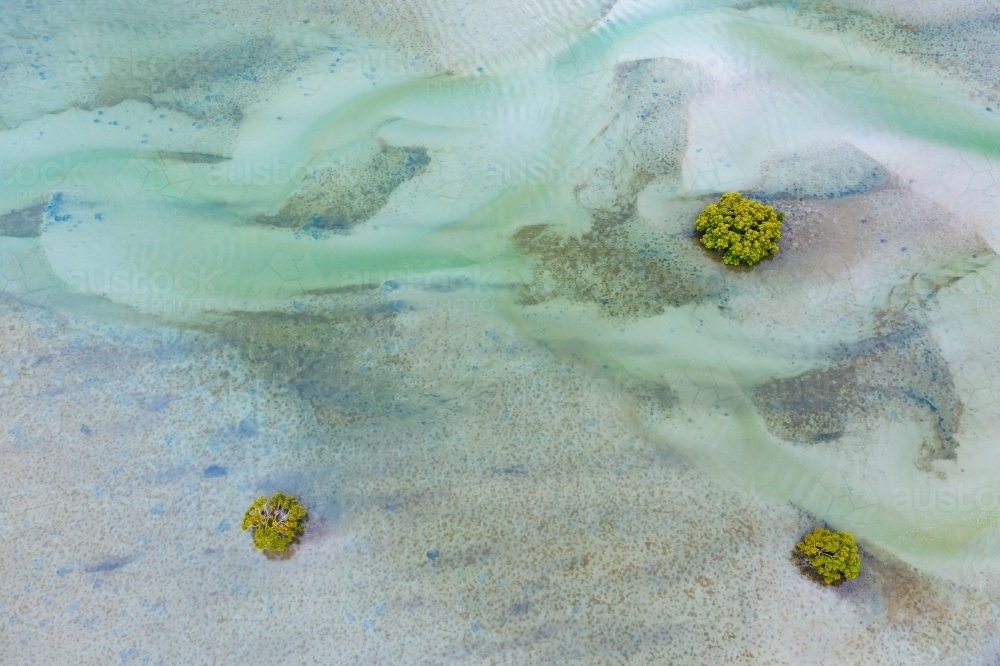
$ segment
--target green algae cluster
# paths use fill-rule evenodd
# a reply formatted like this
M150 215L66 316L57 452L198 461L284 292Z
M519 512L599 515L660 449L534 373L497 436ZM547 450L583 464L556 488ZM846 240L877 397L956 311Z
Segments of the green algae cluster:
M321 230L345 233L368 220L386 206L393 192L408 181L424 173L432 159L424 147L395 147L380 141L366 154L356 155L335 166L319 169L311 173L294 193L287 198L275 216L258 216L257 223L283 228Z
M860 570L860 557L856 541L850 532L834 532L822 527L818 527L803 537L802 541L796 545L796 549L827 585L836 584L843 580L856 578Z
M245 513L241 526L243 530L251 529L254 547L265 552L281 553L301 535L308 515L296 498L277 492L269 499L262 495L255 500Z
M751 397L771 433L787 441L816 444L839 440L848 428L874 430L881 426L876 424L899 416L926 429L916 466L926 471L934 460L956 460L959 441L955 436L959 431L965 411L953 374L939 342L926 326L904 315L885 312L880 315L880 328L875 335L844 346L833 357L829 366L790 377L776 378L754 388Z
M12 210L8 213L0 215L0 236L5 236L19 238L39 237L42 220L44 215L45 204L40 203L35 205L17 210Z
M700 241L706 248L721 251L726 265L753 265L779 251L776 241L781 238L781 226L784 216L772 207L744 197L737 192L728 192L722 195L718 203L708 205L695 221L695 230L702 234Z
M658 316L669 306L677 306L704 298L711 292L699 267L678 253L660 252L649 247L649 242L630 238L629 227L634 221L634 206L628 206L624 212L617 214L591 212L592 229L579 237L565 236L543 225L524 226L512 237L517 250L538 257L539 262L530 281L522 287L518 300L524 305L534 305L558 297L565 297L573 301L595 303L609 316L621 318L636 318Z

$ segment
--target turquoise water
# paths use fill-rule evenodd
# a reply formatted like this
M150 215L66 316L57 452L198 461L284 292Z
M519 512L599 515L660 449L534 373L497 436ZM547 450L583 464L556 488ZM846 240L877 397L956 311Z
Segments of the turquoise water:
M996 205L1000 135L996 11L986 4L651 2L469 3L458 0L356 4L123 3L8 3L0 11L0 309L1 525L0 661L4 663L290 663L820 663L986 664L996 659L1000 485L995 381L1000 365ZM766 201L786 214L780 253L752 269L730 269L696 242L691 224L705 204L734 189ZM274 561L254 551L238 522L256 495L277 491L298 495L311 519L289 558ZM862 575L837 587L820 587L791 563L793 545L818 524L852 531L862 548Z

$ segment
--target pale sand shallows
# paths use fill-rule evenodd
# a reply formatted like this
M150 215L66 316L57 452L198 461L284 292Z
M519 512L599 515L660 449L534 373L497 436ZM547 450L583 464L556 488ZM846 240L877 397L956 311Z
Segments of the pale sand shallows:
M664 406L631 398L618 387L521 340L491 315L465 315L440 304L402 313L358 314L385 299L373 295L320 317L247 322L219 340L203 334L75 321L4 301L4 410L9 422L1 448L7 484L0 537L7 545L2 583L5 663L248 663L270 654L280 663L568 663L818 663L818 654L840 663L966 663L994 641L996 611L989 589L960 588L921 574L889 556L865 552L865 574L847 587L824 589L801 575L789 561L791 547L813 521L790 504L722 487L678 458L635 437L633 418ZM309 532L293 558L276 563L253 552L238 525L242 505L275 487L300 495L312 514ZM376 406L362 394L388 382L398 391ZM289 352L282 362L256 355L280 338ZM297 392L282 380L294 372L303 379ZM323 376L355 375L323 388Z
M108 2L0 6L0 612L0 664L388 663L982 664L1000 655L1000 474L998 389L1000 133L996 16L973 1L938 5L637 0L491 4L466 0L258 4L217 0L196 5ZM728 269L696 243L690 221L724 190L744 190L787 213L780 254L751 270ZM307 532L290 559L274 562L253 551L238 522L255 495L280 490L299 495L312 515ZM836 589L816 585L791 562L793 544L817 523L854 532L863 548L862 576Z

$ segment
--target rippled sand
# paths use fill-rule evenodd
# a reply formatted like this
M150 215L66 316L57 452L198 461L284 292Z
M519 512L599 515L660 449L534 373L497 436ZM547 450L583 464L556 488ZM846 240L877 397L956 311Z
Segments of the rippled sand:
M0 663L386 663L821 663L990 664L998 658L1000 457L994 444L1000 414L992 384L1000 369L1000 240L995 223L1000 174L1000 20L988 3L569 2L528 5L455 1L244 6L229 2L136 4L109 1L41 6L13 1L0 9L0 517ZM692 238L692 219L705 204L726 190L745 191L787 213L780 254L752 269L728 269ZM288 560L265 560L238 525L254 496L278 490L299 496L311 514L308 529ZM862 575L838 587L822 588L795 568L792 547L816 523L854 532L862 548Z

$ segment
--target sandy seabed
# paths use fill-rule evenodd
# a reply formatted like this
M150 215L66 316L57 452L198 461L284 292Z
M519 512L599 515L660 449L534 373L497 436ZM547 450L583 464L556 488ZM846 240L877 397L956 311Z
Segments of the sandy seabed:
M1000 456L994 444L1000 413L992 382L1000 370L996 202L999 196L998 16L988 4L649 2L476 3L452 1L244 6L237 3L9 3L0 8L0 652L2 664L414 664L477 663L992 664L1000 653ZM690 224L700 208L726 190L745 191L787 213L780 254L752 269L730 270L696 244ZM239 521L254 496L279 490L299 497L310 513L307 531L284 560L255 553ZM853 531L862 549L862 575L837 587L822 586L795 567L793 545L816 524Z

